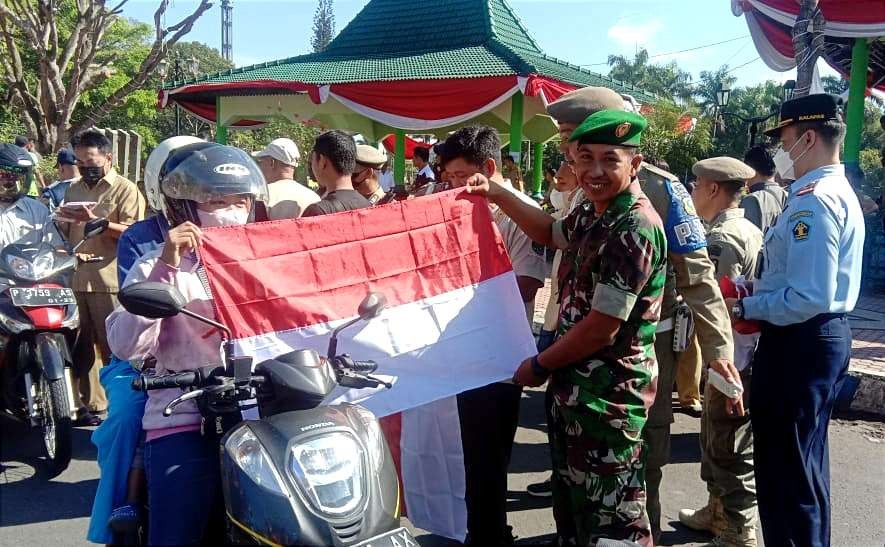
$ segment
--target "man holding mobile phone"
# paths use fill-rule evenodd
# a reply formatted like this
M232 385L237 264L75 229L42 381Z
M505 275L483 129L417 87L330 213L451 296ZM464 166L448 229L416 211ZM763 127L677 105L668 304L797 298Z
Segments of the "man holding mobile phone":
M81 253L102 259L80 265L74 275L72 287L76 295L80 317L80 329L74 348L74 369L78 379L82 405L79 423L87 425L97 425L107 408L107 400L99 381L99 370L110 358L111 353L107 341L105 320L117 305L118 283L116 257L118 239L130 225L144 218L145 200L135 184L114 171L111 142L100 131L88 130L75 136L72 143L81 178L70 185L66 192L62 215L71 221L61 225L70 245L75 245L84 239L84 230L87 222L97 218L107 218L109 224L105 232L86 241L81 248Z

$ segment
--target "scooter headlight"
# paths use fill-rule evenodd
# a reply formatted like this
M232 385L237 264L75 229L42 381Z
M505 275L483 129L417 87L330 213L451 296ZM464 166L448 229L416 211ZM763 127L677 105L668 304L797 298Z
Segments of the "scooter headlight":
M353 512L362 506L366 493L363 463L363 449L354 436L345 432L334 432L314 437L291 447L290 469L300 488L320 512L335 516L343 516Z
M265 449L251 429L247 427L243 427L232 433L225 443L225 448L229 456L240 468L244 473L260 486L277 494L286 495L285 488L282 479L274 467Z
M34 267L29 261L17 256L9 255L6 260L7 264L13 273L20 279L35 280Z
M50 254L39 255L31 262L21 257L12 255L6 257L6 261L9 268L18 278L34 281L46 278L53 272L54 264L54 257Z

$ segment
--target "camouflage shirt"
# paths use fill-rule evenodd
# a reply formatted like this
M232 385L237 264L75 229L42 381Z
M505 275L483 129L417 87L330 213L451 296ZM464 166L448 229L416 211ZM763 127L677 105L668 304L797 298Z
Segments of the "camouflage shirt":
M623 320L613 344L600 350L583 361L556 371L553 378L554 401L567 413L570 408L584 416L585 428L592 427L612 441L636 441L647 418L647 411L654 399L657 368L654 351L655 329L659 319L666 276L667 244L662 222L635 180L629 188L617 196L602 215L598 216L589 200L576 208L568 217L555 225L569 243L563 254L558 276L560 289L560 335L589 315L591 309Z

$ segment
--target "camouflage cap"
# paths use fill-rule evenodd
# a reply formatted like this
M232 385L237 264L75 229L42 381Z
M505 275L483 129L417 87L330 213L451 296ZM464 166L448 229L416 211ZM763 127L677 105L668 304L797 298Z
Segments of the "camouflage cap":
M647 120L639 114L622 110L613 110L609 109L596 112L585 119L575 130L571 135L570 142L578 141L583 144L605 144L634 147L639 146L642 131L647 127Z
M563 95L557 100L547 106L547 113L559 123L566 123L581 124L588 116L602 110L624 110L624 99L616 92L608 88L591 86L577 89Z
M697 162L693 165L692 170L693 174L698 177L703 177L715 182L722 182L733 181L731 182L745 181L755 176L755 170L739 160L731 157L723 156L705 159Z

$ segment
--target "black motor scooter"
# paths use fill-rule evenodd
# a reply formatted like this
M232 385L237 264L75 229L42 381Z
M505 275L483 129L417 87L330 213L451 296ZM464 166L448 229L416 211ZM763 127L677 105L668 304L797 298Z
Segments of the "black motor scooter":
M234 357L230 331L226 326L185 309L186 300L175 287L164 283L143 282L128 286L119 293L119 301L129 312L149 318L166 318L182 313L223 331L224 366L174 374L140 377L133 382L134 390L181 388L185 391L163 410L169 416L180 402L196 399L202 415L204 435L217 435L220 445L222 486L227 518L227 541L237 544L326 546L418 547L408 530L400 526L399 484L393 460L374 414L355 404L320 405L337 385L356 388L392 386L370 375L378 366L372 361L355 361L346 355L336 355L338 333L355 323L377 317L386 305L383 295L370 293L359 307L359 317L333 330L326 358L311 350L298 350L258 364L253 371L251 358ZM243 419L243 413L256 402L260 419Z

